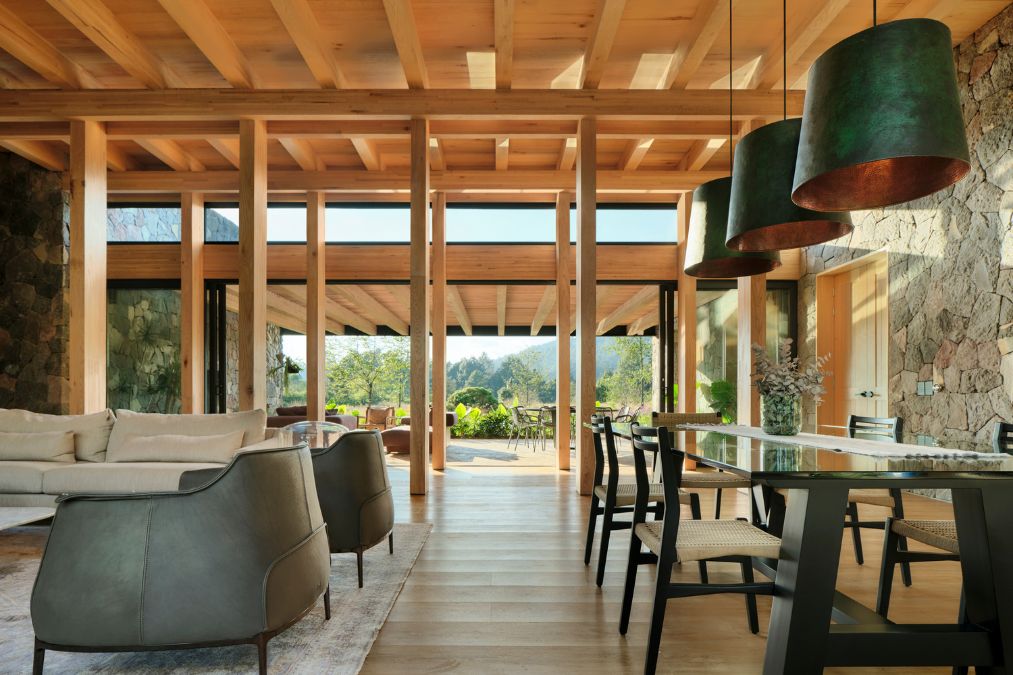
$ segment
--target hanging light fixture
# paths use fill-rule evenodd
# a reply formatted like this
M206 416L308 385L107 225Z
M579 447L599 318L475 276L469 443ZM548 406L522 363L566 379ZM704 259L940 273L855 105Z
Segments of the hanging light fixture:
M777 252L747 253L731 250L725 245L732 178L728 177L709 181L697 187L693 192L691 212L685 251L684 272L690 276L706 278L725 278L749 276L766 273L781 265ZM734 158L732 79L732 3L729 3L729 146L730 158Z
M839 211L883 207L927 196L958 181L969 171L969 153L957 88L950 30L944 23L927 19L907 19L876 25L876 0L873 4L873 27L841 41L818 58L810 69L792 196L794 203L810 209Z
M848 234L853 230L850 214L813 211L796 205L791 198L802 120L787 118L787 113L786 0L783 0L782 12L784 30L783 53L783 120L756 129L741 139L734 160L726 242L730 249L740 251L767 251L797 248L826 242Z

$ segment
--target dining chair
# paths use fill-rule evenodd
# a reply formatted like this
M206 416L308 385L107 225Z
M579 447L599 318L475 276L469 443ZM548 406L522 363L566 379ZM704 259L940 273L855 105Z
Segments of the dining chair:
M891 509L891 517L895 519L904 519L904 511L901 489L853 489L849 491L845 527L851 530L856 561L859 566L865 564L861 536L861 529L872 529L883 530L885 526L885 520L862 521L859 516L858 505L863 504ZM848 433L850 437L869 436L882 436L900 443L903 427L903 419L899 417L883 418L849 415L847 422ZM905 586L911 586L910 566L904 561L900 569ZM901 546L906 550L906 539L902 536L899 541Z
M724 489L751 489L752 485L750 481L734 474L715 470L687 470L683 467L682 474L682 489L691 490L712 489L716 490L715 497L714 518L719 520L721 513L721 504ZM690 413L652 412L652 426L663 426L670 428L685 424L720 424L722 419L719 413Z
M537 423L523 406L517 406L511 407L511 419L513 427L508 438L508 447L509 449L510 438L513 438L515 450L518 446L522 435L524 437L526 448L531 440L531 433L537 433Z
M556 408L553 406L543 406L537 410L537 420L539 437L541 438L543 451L547 450L547 439L550 432L555 434L556 414Z
M602 532L599 544L596 583L600 588L603 582L611 531L630 529L630 521L615 520L615 514L632 513L636 490L636 482L621 479L619 462L612 423L608 416L594 414L591 418L592 444L595 454L594 488L592 492L584 559L585 565L589 565L598 515L602 517ZM663 517L665 505L663 489L659 483L649 484L648 501L653 505L652 509L656 519ZM680 492L679 501L690 506L694 518L700 519L700 508L698 496ZM701 574L706 574L705 569L701 568Z
M748 625L754 635L760 630L755 595L774 595L774 582L755 582L753 574L754 558L778 559L780 548L779 538L743 520L680 520L680 509L668 509L661 521L647 522L649 481L645 453L650 452L660 458L664 479L662 486L666 500L676 500L681 484L684 453L671 447L669 431L666 427L645 427L633 424L632 431L636 477L636 492L630 545L619 630L624 636L628 630L638 568L645 564L657 564L655 591L644 672L650 675L656 670L662 630L668 601L672 598L728 593L745 594ZM733 562L740 564L742 583L671 583L673 564L691 561Z
M915 520L887 518L886 529L876 607L877 612L886 619L889 608L895 567L899 564L940 561L959 561L959 546L955 520ZM1013 423L996 422L993 431L992 442L994 451L998 453L1013 454ZM916 541L930 546L942 552L910 551L901 546L902 539Z

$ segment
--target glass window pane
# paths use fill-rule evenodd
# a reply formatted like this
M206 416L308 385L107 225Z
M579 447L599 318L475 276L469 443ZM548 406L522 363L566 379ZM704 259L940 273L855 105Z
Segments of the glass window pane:
M120 206L114 205L107 208L107 241L112 242L180 242L180 233L181 212L179 207L143 206Z
M459 208L447 208L447 242L533 242L550 243L555 241L555 211L551 208Z
M381 207L330 206L326 210L326 242L360 243L367 242L410 242L410 209L406 206L392 205Z
M238 223L239 219L238 212L238 207L210 207L205 209L205 242L237 242L239 229Z
M625 207L617 208L599 207L596 212L597 243L673 243L677 242L676 209L674 205L670 207L656 208L647 208ZM571 242L576 242L576 231L577 217L575 208L571 208L570 217L570 234Z
M726 421L735 421L736 414L737 338L738 304L737 289L722 290L697 290L697 411L702 412L712 411L721 412Z
M180 412L180 292L176 290L150 289L110 289L108 293L107 326L108 359L107 372L107 403L110 408L147 412L176 413Z

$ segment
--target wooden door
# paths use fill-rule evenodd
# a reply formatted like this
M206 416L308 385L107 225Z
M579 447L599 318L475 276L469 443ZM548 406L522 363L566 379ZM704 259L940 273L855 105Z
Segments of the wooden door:
M879 417L887 417L887 382L888 378L887 353L888 328L887 297L887 266L885 260L876 260L841 275L840 281L848 283L850 290L850 340L846 392L846 412L850 414Z

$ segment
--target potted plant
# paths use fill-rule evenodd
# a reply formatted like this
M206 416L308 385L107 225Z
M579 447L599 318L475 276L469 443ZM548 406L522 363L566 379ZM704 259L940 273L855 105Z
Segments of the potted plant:
M812 363L802 365L799 359L791 355L792 338L783 338L779 344L777 360L772 360L764 347L754 344L752 348L755 367L753 378L761 398L761 424L764 432L772 435L789 436L798 434L802 425L801 398L805 395L811 395L816 406L820 404L822 395L826 393L823 383L827 373L822 369L830 356L817 356Z

